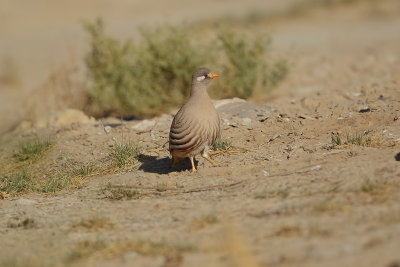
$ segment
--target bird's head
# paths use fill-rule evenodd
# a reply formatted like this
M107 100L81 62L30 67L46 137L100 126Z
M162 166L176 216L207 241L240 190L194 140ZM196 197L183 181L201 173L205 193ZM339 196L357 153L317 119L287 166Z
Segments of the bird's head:
M211 80L212 79L218 77L219 75L215 73L210 72L210 70L206 68L203 67L198 69L193 73L192 78L192 83L193 85L198 84L208 84Z

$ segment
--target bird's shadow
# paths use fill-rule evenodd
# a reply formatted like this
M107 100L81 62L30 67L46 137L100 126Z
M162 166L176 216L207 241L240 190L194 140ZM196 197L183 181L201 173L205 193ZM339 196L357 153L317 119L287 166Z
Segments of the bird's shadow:
M139 160L142 164L139 166L139 170L143 170L145 172L161 174L167 174L174 171L182 171L191 170L191 166L190 161L189 159L185 159L180 162L175 166L171 167L172 160L168 157L159 158L155 156L152 156L143 154L139 156ZM197 162L195 159L195 164L197 167Z

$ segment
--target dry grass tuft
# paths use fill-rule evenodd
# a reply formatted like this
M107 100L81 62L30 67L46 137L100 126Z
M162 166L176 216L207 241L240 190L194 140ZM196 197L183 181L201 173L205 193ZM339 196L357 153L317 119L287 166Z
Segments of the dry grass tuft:
M219 222L218 217L213 213L211 213L204 216L201 216L194 219L192 223L192 228L196 230L199 230L204 228L215 224Z
M273 236L282 237L291 237L303 235L300 227L296 225L284 225L280 227L274 232Z
M321 213L330 212L340 212L346 210L347 206L347 204L343 201L341 201L333 199L329 199L327 200L323 200L317 203L312 206L312 210L315 212Z
M119 168L122 168L132 163L139 158L140 154L140 149L134 144L130 140L126 141L123 138L121 142L119 142L115 141L113 146L109 149L111 158L113 159Z
M16 160L19 161L28 161L32 162L36 161L42 157L46 151L48 151L54 144L55 143L49 140L44 140L36 139L30 141L24 142L20 142L19 144L18 151L13 155Z
M216 151L221 150L219 151L224 151L228 150L232 148L231 143L231 141L227 140L222 140L220 135L219 135L215 141L212 146L213 146L213 150Z
M106 249L107 247L106 243L103 241L91 241L87 240L77 244L67 255L64 260L66 263L71 264L76 262L85 258L88 258L94 254L94 253L102 251Z
M117 257L126 253L134 252L146 256L164 256L164 266L177 266L175 264L180 264L182 261L182 253L195 250L193 246L185 244L181 245L164 242L140 241L118 241L108 244L103 241L93 241L87 240L77 244L66 256L63 260L68 264L80 262L84 263L84 260L88 260L95 257L98 258L108 258Z
M101 190L101 192L105 197L106 198L113 200L126 200L137 199L141 198L141 194L137 191L129 188L125 188L124 186L116 186L109 184Z
M16 195L16 194L29 192L35 190L35 183L30 173L25 170L23 170L20 172L12 173L8 175L2 175L0 178L0 192L2 192L4 197L8 195Z
M74 229L81 229L89 231L95 231L111 229L115 226L114 225L110 219L105 217L97 216L97 215L90 218L84 219L83 219L79 222L74 224L72 227Z
M382 138L377 136L373 134L370 133L372 132L368 130L361 133L348 134L344 135L337 133L332 133L331 136L331 142L333 146L341 146L352 145L370 147L375 147L379 148L380 147L385 146L383 141Z
M257 199L262 199L269 198L278 197L282 199L286 199L290 194L290 188L286 187L285 187L275 191L269 191L265 190L256 194L255 194L254 198Z

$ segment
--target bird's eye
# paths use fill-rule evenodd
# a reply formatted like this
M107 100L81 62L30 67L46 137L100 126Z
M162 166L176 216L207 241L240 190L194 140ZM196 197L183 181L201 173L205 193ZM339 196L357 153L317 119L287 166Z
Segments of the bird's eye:
M207 77L205 76L199 76L198 78L197 76L197 81L202 81Z

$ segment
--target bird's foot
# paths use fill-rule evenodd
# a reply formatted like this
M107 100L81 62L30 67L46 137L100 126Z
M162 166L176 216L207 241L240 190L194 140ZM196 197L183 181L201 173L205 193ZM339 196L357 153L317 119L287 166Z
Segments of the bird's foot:
M210 162L213 166L217 166L218 164L207 155L202 155L202 157Z
M192 173L195 173L197 171L195 166L193 157L190 157L190 161L192 166Z

